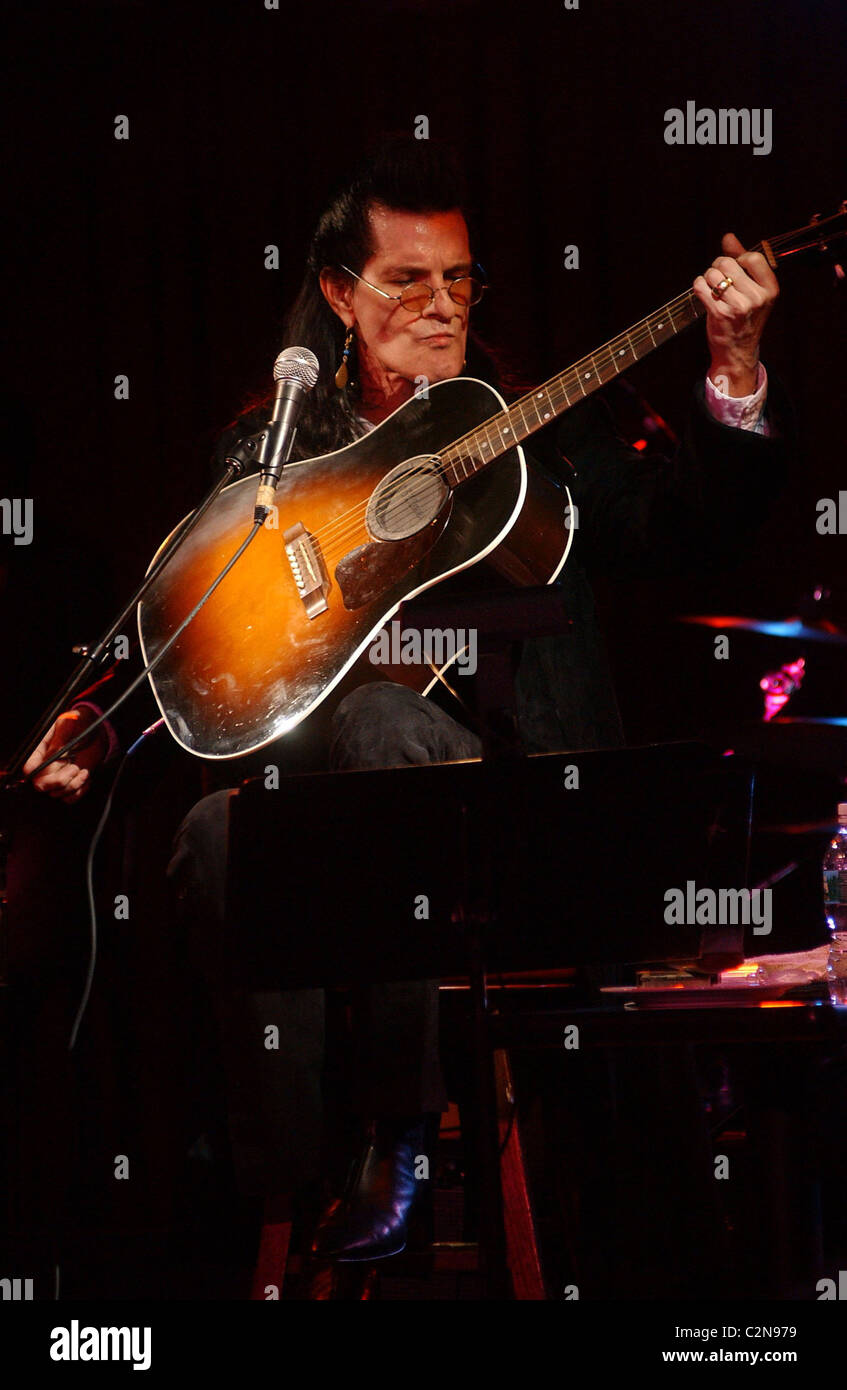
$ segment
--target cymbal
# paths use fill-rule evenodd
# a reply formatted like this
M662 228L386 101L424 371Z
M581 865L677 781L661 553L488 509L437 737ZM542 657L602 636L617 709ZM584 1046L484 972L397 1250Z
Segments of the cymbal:
M766 620L740 616L691 615L678 617L677 621L707 627L718 630L737 630L799 641L811 641L842 645L847 645L847 634L830 623L808 624L797 618L778 620Z
M847 727L847 716L833 716L829 717L813 716L779 716L769 721L770 726L803 725L821 725L837 727Z

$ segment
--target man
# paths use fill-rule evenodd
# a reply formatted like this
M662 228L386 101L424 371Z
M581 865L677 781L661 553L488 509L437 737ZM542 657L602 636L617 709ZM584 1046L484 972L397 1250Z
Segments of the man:
M546 466L566 476L580 515L574 548L559 580L575 624L567 638L526 641L516 677L520 734L528 752L619 746L624 738L596 623L587 568L600 565L622 574L677 567L696 557L719 563L736 552L778 485L786 455L786 414L759 361L760 336L777 294L777 281L762 256L746 253L734 235L725 236L722 253L693 285L706 310L709 376L697 385L684 442L674 460L644 460L614 435L605 406L592 397L532 444ZM335 200L319 221L309 253L306 278L286 325L286 341L314 350L322 372L301 416L295 449L300 458L330 452L382 421L412 396L422 377L432 384L462 374L492 377L493 365L469 333L471 310L484 287L470 241L461 183L453 166L427 142L388 145ZM180 828L170 872L197 960L206 974L226 1057L233 1128L246 1136L260 1114L264 1123L255 1143L302 1182L320 1166L323 999L319 991L234 996L223 913L229 793L224 791L200 801ZM373 988L359 1001L362 1020L357 1033L356 1108L369 1127L346 1199L326 1212L314 1245L316 1253L343 1259L369 1259L403 1249L415 1192L414 1159L431 1141L444 1100L437 1059L437 986L398 984ZM333 721L331 765L346 768L446 761L479 755L479 736L439 706L387 681L362 686L342 702ZM70 763L46 769L36 782L53 796L81 796L100 745ZM245 414L221 441L220 458L238 435L253 430L268 416L266 403ZM279 1029L280 1053L262 1055L261 1038L271 1022ZM28 765L33 767L59 745L64 727L50 734ZM281 1181L272 1164L262 1181ZM721 509L707 506L713 495L721 495Z

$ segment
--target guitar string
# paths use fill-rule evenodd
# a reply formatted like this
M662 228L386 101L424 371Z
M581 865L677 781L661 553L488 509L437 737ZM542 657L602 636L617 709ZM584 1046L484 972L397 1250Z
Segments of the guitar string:
M409 471L381 493L383 504L407 489L411 478L427 475L433 478L445 478L453 471L457 485L479 472L480 461L476 453L462 452L462 445L475 441L492 452L483 461L483 467L508 450L500 449L495 454L489 433L495 427L499 443L504 431L494 423L519 413L526 432L520 439L529 438L553 416L541 417L535 402L546 397L557 415L563 412L555 409L554 390L560 405L563 393L566 408L572 405L568 394L579 386L583 397L587 395L581 383L590 374L580 371L590 361L592 365L591 376L601 384L607 384L601 373L607 364L615 367L614 375L625 369L617 359L629 349L634 359L639 360L636 348L650 340L651 347L658 346L651 328L663 331L662 316L672 319L677 310L694 309L695 318L705 311L693 289L688 289L641 321L641 331L628 330L604 344L572 366L516 401L507 410L499 412L455 441L438 455L444 467L433 468L427 464ZM361 530L369 504L367 500L344 513L316 535L327 562L337 557L336 545L347 546L355 531ZM779 247L808 231L808 226L770 239L770 248ZM536 411L537 423L531 429L527 428L524 405ZM691 324L695 319L687 319L681 324L671 322L675 334ZM762 250L762 243L758 243L748 250L755 252ZM607 352L608 356L597 367L597 359ZM464 468L465 462L472 465L470 475ZM465 477L458 477L459 465Z
M496 413L453 442L438 455L445 466L433 468L425 465L408 471L403 477L382 492L381 500L385 502L406 489L411 479L420 476L443 478L465 462L474 465L470 474L457 478L458 484L477 473L481 461L485 467L498 455L481 460L477 451L472 453L462 448L475 439L485 448L493 450L490 434L495 429L498 446L501 442L501 428L497 422L523 413L524 404L534 409L534 401L542 394L557 415L564 412L556 406L575 404L588 394L581 385L582 369L590 360L596 363L591 375L606 384L601 374L604 365L614 365L616 375L624 369L612 354L596 365L606 349L619 348L627 342L632 360L638 360L637 349L644 344L659 345L647 325L652 321L656 332L664 331L657 326L664 318L671 320L675 309L691 296L683 294L642 321L646 326L639 332L634 328L603 345L560 374L539 386L506 409ZM328 548L343 540L345 544L351 533L361 525L368 508L367 500L348 510L315 535L328 559ZM546 418L540 420L520 438L526 438L549 422ZM693 320L674 325L674 331L679 331ZM568 395L577 391L581 393L571 402ZM500 451L516 447L513 442Z
M706 311L693 289L689 289L643 319L638 326L619 334L576 363L460 437L438 455L441 466L432 468L428 463L410 470L382 492L380 499L384 504L407 489L411 479L423 476L445 479L452 470L458 484L480 471L478 451L469 452L466 446L475 441L492 452L483 462L485 466L520 441L516 440L504 449L500 448L504 431L495 422L519 415L527 432L520 439L526 438L549 421L541 418L530 430L524 415L524 405L538 412L534 402L546 396L554 409L552 418L561 413L571 405L569 393L578 387L582 393L573 404L588 395L581 382L589 376L581 370L591 362L592 390L614 377L603 378L602 369L608 364L615 368L614 376L631 364L619 365L620 356L629 348L632 358L639 361L637 349L649 341L652 347L659 346L652 330L664 331L663 317L671 320L674 335L687 327ZM315 535L328 565L342 557L357 531L361 530L369 505L369 499L343 513ZM773 252L808 231L808 226L768 239ZM694 316L679 324L673 322L675 311L694 309ZM458 478L458 467L471 463L471 473ZM492 428L497 430L498 449L495 454L490 435ZM755 252L762 250L762 242L748 249ZM597 358L603 358L598 369Z
M436 467L426 465L411 469L393 484L383 490L380 500L384 503L406 490L414 477L446 478L451 471L455 474L457 485L473 476L499 456L541 428L565 409L588 395L582 386L582 368L592 361L593 389L611 379L602 377L602 369L609 364L615 368L614 376L625 369L611 353L597 365L597 361L607 349L620 349L626 342L631 360L639 360L637 350L644 344L660 346L650 328L651 322L657 333L664 330L663 318L672 321L675 310L692 303L691 292L686 292L642 321L645 327L639 332L634 328L603 345L567 369L460 437L438 455L444 466ZM327 563L342 556L354 533L361 528L368 509L369 499L352 508L315 534ZM520 415L527 433L502 448L502 427L497 422ZM545 419L540 419L535 411L538 422L529 429L523 410L525 405L532 409L539 396L545 397L554 412ZM694 319L686 319L684 323L673 324L674 334L689 325ZM470 463L472 472L458 477L458 467ZM474 440L482 447L472 452L462 448ZM496 454L490 437L494 429L498 448ZM491 450L488 457L480 459L481 449ZM580 394L572 402L569 396L578 390Z
M571 405L568 396L568 385L572 389L581 382L580 368L590 361L596 365L595 359L608 349L617 349L625 342L632 347L634 328L622 333L553 378L547 383L535 388L517 401L505 411L493 416L449 446L440 456L450 463L464 461L459 451L462 444L489 429L495 421L519 410L523 415L523 405L532 406L534 400L545 392L549 395L553 386L559 387L564 391L566 405ZM672 318L675 309L685 307L693 308L696 316L700 316L705 310L691 287L639 322L645 327L635 337L635 341L639 346L650 338L652 347L657 345L651 331L651 323L657 322L664 315ZM391 488L384 490L383 499L390 498L395 492L405 488L410 478L426 472L436 473L440 470L421 469L411 470ZM772 249L795 239L808 231L808 225L791 232L778 235L768 241ZM359 505L334 521L324 532L324 536L330 535L350 517L358 516L361 521ZM631 364L620 368L615 358L619 353L610 354L609 360L616 368L615 376ZM763 242L748 248L749 253L762 251ZM679 325L673 324L676 333L689 324L692 320ZM526 438L543 424L540 420L538 425L527 432ZM464 454L465 461L474 462L474 455ZM448 470L441 470L439 475L444 476ZM633 358L638 355L633 350ZM601 375L599 371L591 375Z
M651 348L663 345L656 342L652 329L664 331L663 318L671 319L674 335L687 327L706 311L692 287L640 321L639 329L626 330L542 385L537 387L457 440L438 455L447 467L435 468L425 466L410 470L381 493L383 503L408 487L410 479L427 474L433 477L447 477L452 468L457 485L479 472L480 461L475 453L462 452L461 446L475 440L491 452L482 462L484 468L506 449L499 449L495 454L489 433L494 427L499 443L503 430L496 422L519 415L527 432L520 439L528 438L562 410L554 408L564 395L565 410L587 395L582 385L583 378L593 377L592 390L614 378L603 378L602 371L609 364L615 368L614 377L631 365L631 360L621 365L618 358L628 349L632 359L640 360L637 349L649 341ZM346 546L355 530L360 530L369 506L365 501L337 518L317 536L327 559L336 557L335 546L340 543ZM541 418L534 402L545 396L554 407L553 415ZM782 234L769 240L770 247L779 246L808 230L804 227L796 232ZM530 430L524 413L524 405L535 411L537 422ZM673 322L675 313L694 310L694 316L679 323ZM458 466L472 465L470 474L458 478ZM570 394L578 387L583 394L571 403ZM762 250L762 242L747 249L753 253ZM593 365L590 374L581 371L589 362Z
M632 347L634 328L620 334L541 386L535 388L517 401L505 411L499 412L457 440L441 453L440 457L449 463L477 462L473 454L460 454L460 446L488 431L495 421L519 410L525 427L527 422L523 414L524 404L535 408L532 403L546 392L549 396L553 387L560 389L564 394L566 407L570 406L568 387L572 389L581 384L580 368L590 361L596 366L595 359L608 349L616 349L625 342ZM634 342L639 346L649 338L652 346L657 346L651 330L651 323L656 323L658 332L658 321L663 315L672 318L675 308L686 306L695 310L695 317L702 315L705 310L692 288L690 288L639 322L647 329L635 334ZM820 224L809 224L789 232L777 235L768 240L768 246L774 251L808 233L811 226L815 227L815 241L821 242L821 232L825 234L829 223L843 220L843 214L838 214ZM428 473L432 476L446 476L450 469L432 469L425 466L408 472L391 487L384 490L382 497L384 501L406 488L410 478ZM359 504L333 521L322 533L322 538L331 537L336 542L338 528L344 526L348 518L356 518L355 525L359 526L367 510L366 504ZM676 333L689 326L694 320L689 320L681 324L673 326ZM748 253L759 252L764 248L760 241L748 249ZM522 437L527 438L545 423L545 418ZM609 359L617 369L615 375L629 366L619 367L611 353ZM601 376L599 369L591 374ZM471 476L479 470L474 466ZM486 458L485 465L492 460ZM633 357L638 358L633 350Z

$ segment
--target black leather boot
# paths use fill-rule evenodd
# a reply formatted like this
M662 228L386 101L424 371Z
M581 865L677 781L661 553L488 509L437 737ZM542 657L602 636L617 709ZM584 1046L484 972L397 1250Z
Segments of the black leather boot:
M435 1144L440 1116L374 1121L368 1127L366 1139L344 1196L331 1204L323 1214L312 1245L314 1257L349 1262L376 1260L398 1254L406 1248L410 1218L428 1210L431 1200L430 1156Z

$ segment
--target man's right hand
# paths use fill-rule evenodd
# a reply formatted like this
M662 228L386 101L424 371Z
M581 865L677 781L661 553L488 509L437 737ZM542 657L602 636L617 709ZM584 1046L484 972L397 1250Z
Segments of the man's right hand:
M79 746L72 750L68 759L50 763L33 780L33 784L39 791L72 804L88 791L90 775L103 760L108 748L108 739L101 726L91 744ZM96 714L90 708L78 708L67 711L59 716L24 766L25 775L37 767L95 720Z

